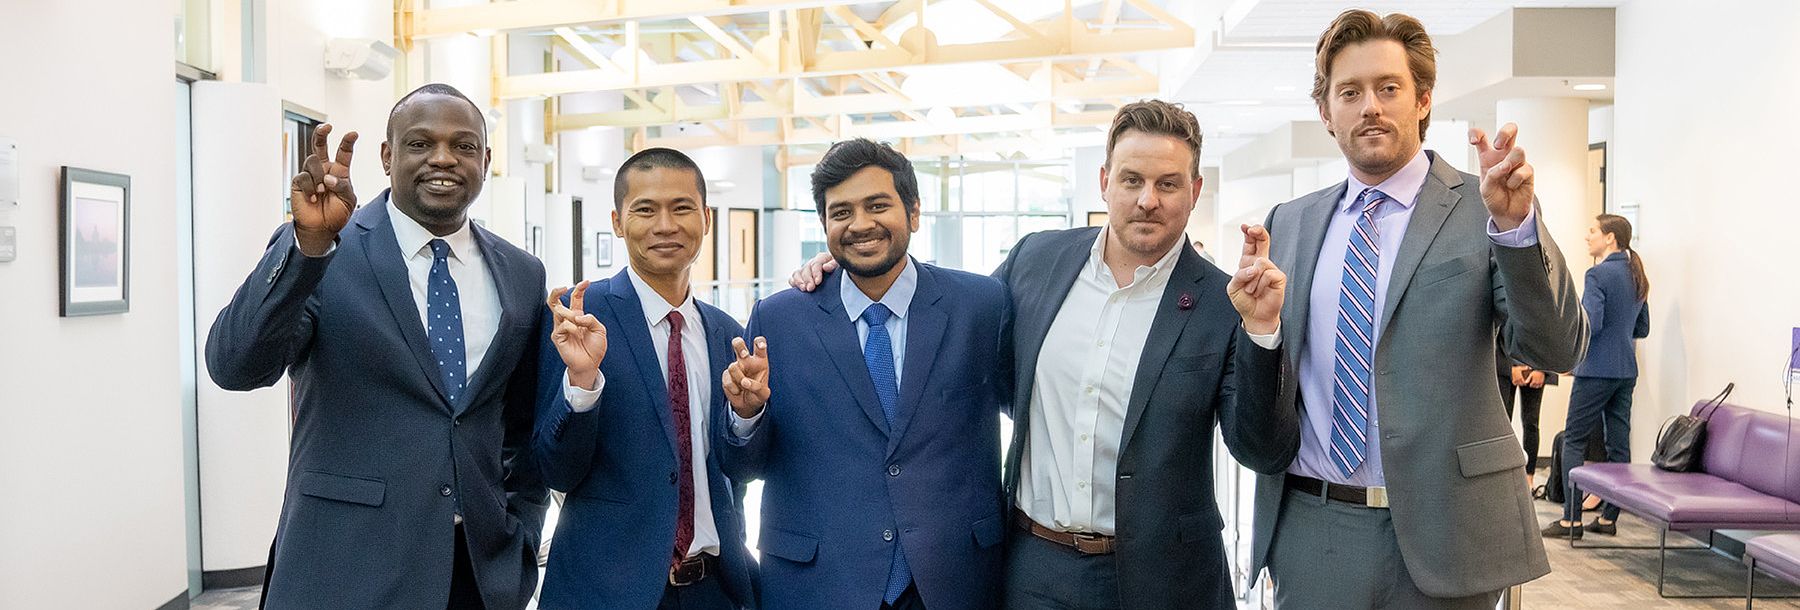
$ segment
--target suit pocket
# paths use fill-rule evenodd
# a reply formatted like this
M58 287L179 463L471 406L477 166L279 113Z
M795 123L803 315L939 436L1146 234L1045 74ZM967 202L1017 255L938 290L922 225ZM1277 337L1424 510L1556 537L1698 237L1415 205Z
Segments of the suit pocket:
M1209 538L1219 542L1219 533L1223 527L1222 519L1215 510L1208 509L1183 515L1178 518L1178 538L1180 542L1187 543L1199 541Z
M1198 355L1170 358L1165 367L1165 374L1172 375L1196 372L1218 368L1222 360L1222 351Z
M1471 478L1500 471L1523 468L1527 462L1527 457L1518 441L1511 434L1460 445L1457 449L1460 471L1465 478Z
M385 483L381 480L332 474L320 471L303 471L295 487L301 494L319 498L378 507L384 503Z
M773 528L764 530L758 544L759 549L764 553L771 556L798 563L809 563L815 558L818 544L817 538Z
M1003 534L1002 518L996 515L979 520L972 524L972 533L977 546L981 548L989 548L1000 542Z
M1483 251L1462 256L1421 269L1415 274L1413 285L1422 288L1469 272L1479 268L1485 269L1489 256L1487 252Z

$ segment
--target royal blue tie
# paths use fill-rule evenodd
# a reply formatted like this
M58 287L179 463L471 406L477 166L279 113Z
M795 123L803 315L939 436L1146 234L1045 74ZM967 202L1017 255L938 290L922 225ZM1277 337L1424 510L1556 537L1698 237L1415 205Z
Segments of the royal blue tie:
M1378 232L1374 224L1375 211L1386 198L1380 191L1370 188L1359 194L1356 204L1362 207L1345 254L1336 327L1332 431L1330 456L1344 477L1348 478L1364 462L1367 440L1375 307L1375 290L1379 260Z
M432 239L429 244L434 256L428 278L427 295L428 340L438 363L444 387L453 405L464 391L466 364L463 324L460 318L461 309L457 288L448 268L449 245L443 239Z
M898 396L897 378L894 361L891 338L885 324L891 314L890 310L882 303L874 303L867 307L860 317L868 326L868 336L863 349L866 364L882 407L884 417L891 431L897 408ZM884 596L884 602L891 605L905 590L913 579L900 543L896 538L894 557Z

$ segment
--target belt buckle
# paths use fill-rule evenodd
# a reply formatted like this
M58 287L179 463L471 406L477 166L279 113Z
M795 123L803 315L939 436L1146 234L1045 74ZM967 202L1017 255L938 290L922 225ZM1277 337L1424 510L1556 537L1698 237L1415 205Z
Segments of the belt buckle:
M689 586L703 580L706 576L704 556L696 556L696 558L685 560L670 567L668 585L679 587ZM678 575L683 569L692 566L698 574L690 579L679 579Z
M1084 547L1084 543L1089 543L1097 546L1104 545L1106 541L1106 537L1100 534L1091 532L1069 532L1073 543L1073 547L1079 552L1086 554L1097 554L1103 552L1099 550L1091 551Z
M1364 505L1370 508L1389 508L1388 496L1385 487L1367 487Z

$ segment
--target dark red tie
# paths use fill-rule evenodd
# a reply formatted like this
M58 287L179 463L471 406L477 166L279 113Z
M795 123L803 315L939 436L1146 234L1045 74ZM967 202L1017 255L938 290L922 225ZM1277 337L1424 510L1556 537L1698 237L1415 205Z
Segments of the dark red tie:
M668 392L677 441L678 463L677 487L678 491L678 516L673 554L673 563L680 563L685 558L694 538L694 480L692 472L692 436L690 427L688 382L681 336L684 323L683 316L677 311L671 311L667 317L670 327L667 364Z

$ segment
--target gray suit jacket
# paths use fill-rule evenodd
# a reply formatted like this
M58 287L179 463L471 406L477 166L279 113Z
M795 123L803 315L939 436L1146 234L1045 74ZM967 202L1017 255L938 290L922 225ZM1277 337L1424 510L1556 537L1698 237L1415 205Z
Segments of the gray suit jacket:
M1519 475L1527 459L1512 432L1493 379L1496 332L1505 352L1536 369L1568 370L1580 361L1586 346L1586 322L1569 272L1539 214L1539 246L1512 248L1494 245L1485 230L1490 216L1480 196L1478 177L1455 170L1431 152L1431 166L1399 249L1379 321L1382 331L1374 353L1375 392L1380 402L1380 446L1394 530L1405 565L1421 592L1438 597L1457 597L1500 590L1550 572L1529 494ZM1346 182L1274 207L1265 224L1271 235L1271 260L1290 277L1281 323L1286 366L1295 371L1306 342L1311 284L1332 210L1346 192ZM1283 474L1259 476L1254 529L1254 571L1266 564L1285 486ZM1287 409L1302 410L1294 379L1285 379L1280 401Z
M1220 531L1223 525L1212 491L1212 431L1216 421L1233 456L1260 472L1281 472L1296 451L1299 436L1296 412L1275 407L1281 355L1251 343L1224 291L1230 277L1188 247L1183 247L1157 310L1135 375L1122 435L1115 491L1118 581L1124 609L1234 607ZM1013 437L1007 460L1005 487L1009 500L1017 496L1021 455L1028 450L1029 408L1036 365L1048 331L1090 253L1098 228L1038 232L1022 239L994 275L1006 285L1015 312L1003 357L1014 358L1012 381ZM1029 535L1009 526L1008 535Z

